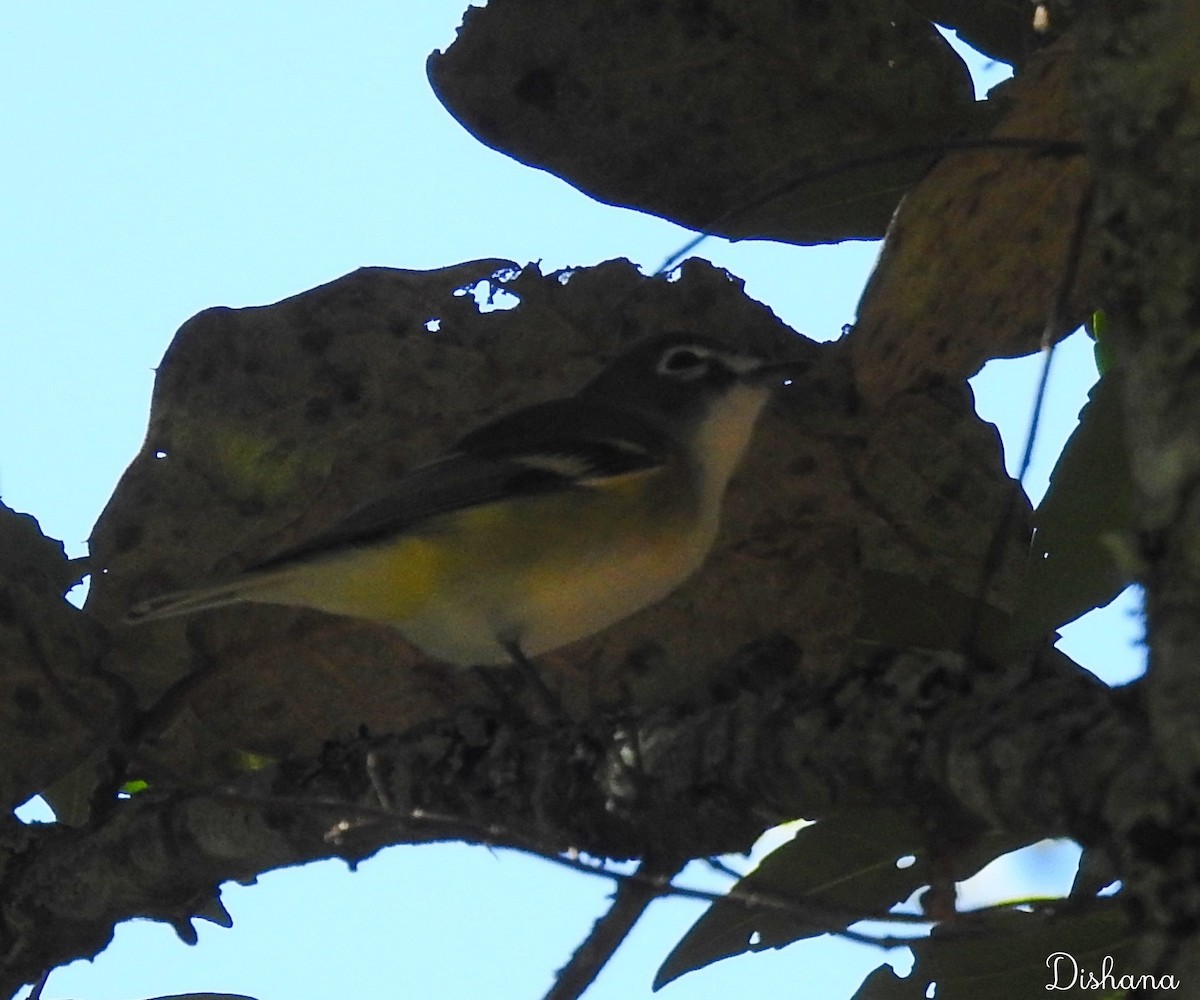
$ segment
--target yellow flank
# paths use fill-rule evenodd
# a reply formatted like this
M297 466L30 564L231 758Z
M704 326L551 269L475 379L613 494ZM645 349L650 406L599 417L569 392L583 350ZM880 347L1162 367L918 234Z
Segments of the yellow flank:
M561 492L523 497L442 514L390 542L379 540L295 567L254 597L296 603L392 624L429 655L460 664L500 663L509 659L501 643L515 641L531 656L591 634L664 597L699 567L715 535L717 510L701 510L684 500L696 494L681 484L692 472L681 465L648 472L640 472Z
M307 605L328 611L398 624L416 613L448 580L448 565L455 554L445 546L436 544L427 536L398 536L392 541L377 541L364 548L353 548L297 565L294 569L281 573L276 582L262 588L255 598Z

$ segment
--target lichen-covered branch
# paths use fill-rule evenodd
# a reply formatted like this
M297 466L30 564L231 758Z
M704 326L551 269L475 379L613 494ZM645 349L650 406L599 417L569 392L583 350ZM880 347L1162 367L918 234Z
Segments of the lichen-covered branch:
M707 706L656 710L636 719L609 716L584 723L497 720L472 709L420 731L331 748L319 759L252 774L228 789L155 790L121 802L84 830L35 832L0 881L0 940L6 996L45 968L101 950L118 921L139 915L168 920L187 933L188 917L205 908L222 880L248 879L271 868L327 857L360 859L388 844L458 838L548 853L577 848L602 856L703 856L746 849L762 828L795 816L819 816L839 805L885 801L919 812L940 842L967 841L982 830L997 829L1022 837L1072 833L1090 843L1111 844L1118 822L1141 801L1162 801L1140 717L1117 697L1061 656L990 666L956 655L865 648L840 679L814 684L790 679ZM742 667L772 677L795 652L781 640L744 650Z

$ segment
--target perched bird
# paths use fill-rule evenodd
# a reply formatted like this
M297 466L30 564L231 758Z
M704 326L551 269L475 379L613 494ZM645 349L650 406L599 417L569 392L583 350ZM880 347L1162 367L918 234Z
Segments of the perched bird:
M127 621L144 622L245 602L302 606L389 624L429 656L465 667L517 662L597 632L668 595L700 567L716 537L724 492L772 390L796 372L796 364L773 364L705 337L668 333L636 343L574 395L518 410L465 435L449 453L402 476L387 492L354 510L328 531L219 585L158 596L135 606Z

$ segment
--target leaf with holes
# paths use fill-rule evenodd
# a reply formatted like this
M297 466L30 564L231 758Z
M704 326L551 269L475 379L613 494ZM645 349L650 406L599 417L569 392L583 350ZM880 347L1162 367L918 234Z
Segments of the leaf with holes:
M882 914L929 881L927 865L920 857L910 866L900 869L896 862L907 855L916 856L924 840L917 828L893 810L863 809L837 813L799 830L794 838L767 856L755 870L739 881L729 896L714 903L678 943L654 977L655 990L686 973L739 953L782 947L797 940L839 930L866 917ZM764 902L754 906L747 897L760 896ZM791 900L795 905L776 905Z
M1057 995L1116 998L1121 992L1094 992L1100 985L1090 985L1090 976L1099 980L1107 965L1116 977L1136 970L1131 929L1119 903L1109 900L1089 910L1070 914L1030 913L1010 910L975 916L913 945L916 962L909 977L923 989L936 982L938 1000L1010 1000L1015 997L1041 996L1053 988Z

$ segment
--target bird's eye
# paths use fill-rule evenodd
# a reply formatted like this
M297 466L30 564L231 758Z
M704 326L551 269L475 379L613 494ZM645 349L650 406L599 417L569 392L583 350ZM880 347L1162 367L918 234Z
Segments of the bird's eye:
M660 360L658 367L660 374L668 375L686 379L699 377L707 370L709 362L708 355L700 353L693 348L681 347L667 352Z

